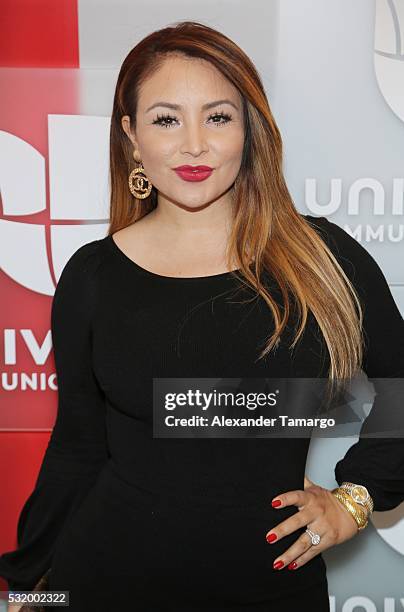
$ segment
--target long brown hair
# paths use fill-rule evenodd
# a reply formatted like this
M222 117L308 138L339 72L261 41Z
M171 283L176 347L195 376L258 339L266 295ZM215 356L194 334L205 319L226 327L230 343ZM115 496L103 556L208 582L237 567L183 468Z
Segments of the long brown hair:
M244 282L261 295L273 313L275 330L260 356L261 359L278 344L291 312L291 296L295 299L300 324L290 348L294 348L304 330L311 309L326 342L330 358L329 382L338 386L341 380L348 379L360 369L363 357L362 310L356 291L329 248L309 222L297 212L285 182L282 166L282 139L270 109L260 77L248 56L230 39L216 30L199 22L181 21L152 33L139 42L129 53L122 64L117 81L112 112L110 139L110 177L111 199L109 235L135 222L157 206L157 194L154 186L148 198L135 201L128 188L128 176L135 164L132 154L133 146L122 128L121 117L128 114L134 127L140 85L161 65L168 54L182 54L208 61L237 88L243 99L245 134L244 148L240 170L233 187L234 212L232 230L227 250L228 262L236 262ZM279 286L283 300L282 311L261 282L262 270L269 270ZM254 254L254 270L250 267L248 253Z

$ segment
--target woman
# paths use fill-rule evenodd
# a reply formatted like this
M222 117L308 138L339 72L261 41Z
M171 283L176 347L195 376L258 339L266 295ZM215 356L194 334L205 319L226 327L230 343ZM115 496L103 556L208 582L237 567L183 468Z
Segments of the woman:
M352 377L362 365L369 376L404 376L404 323L381 271L366 250L333 222L297 213L282 174L282 142L258 74L242 50L220 32L196 22L183 22L148 35L127 55L118 76L111 125L111 216L108 236L81 246L69 259L58 282L52 306L52 333L59 392L57 419L34 490L20 515L18 531L19 549L1 556L0 572L14 589L30 589L50 566L50 589L70 591L70 610L116 610L127 604L137 611L182 610L329 610L326 568L321 552L353 537L372 511L393 508L403 500L403 474L387 461L404 451L393 440L363 439L352 446L336 467L339 496L303 477L310 438L281 439L191 436L153 437L153 381L209 378L324 377L334 381ZM344 482L363 486L372 499L362 501ZM383 447L386 464L373 458Z

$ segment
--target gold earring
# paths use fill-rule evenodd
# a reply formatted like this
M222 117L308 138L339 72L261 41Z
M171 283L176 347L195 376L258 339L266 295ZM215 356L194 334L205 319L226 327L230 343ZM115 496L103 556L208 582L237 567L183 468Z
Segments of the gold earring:
M129 188L134 197L138 199L143 199L149 196L151 192L152 188L152 184L150 180L146 177L142 163L130 173L128 181ZM147 182L147 186L144 185L145 181ZM139 176L139 174L143 174L143 176Z

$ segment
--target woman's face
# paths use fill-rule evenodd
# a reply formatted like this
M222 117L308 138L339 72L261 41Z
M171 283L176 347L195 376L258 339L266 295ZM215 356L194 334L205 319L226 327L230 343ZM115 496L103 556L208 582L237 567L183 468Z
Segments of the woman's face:
M186 207L196 208L217 200L226 193L233 184L240 169L244 140L244 131L241 98L236 88L209 62L200 59L171 56L165 59L162 65L143 85L140 91L136 119L136 129L130 137L139 154L147 176L158 191L158 196ZM184 180L173 169L183 165L205 165L213 168L213 172L205 180L195 181ZM122 126L128 128L123 119Z

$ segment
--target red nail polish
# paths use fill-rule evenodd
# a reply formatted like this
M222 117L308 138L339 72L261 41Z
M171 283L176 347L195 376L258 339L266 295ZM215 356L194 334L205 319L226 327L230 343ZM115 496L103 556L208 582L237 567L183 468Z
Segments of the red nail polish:
M288 566L288 569L293 570L291 569L296 569L297 567L297 563L295 561L291 562Z
M277 499L272 501L272 505L273 507L277 507L281 505L281 500Z
M266 537L267 542L270 543L276 540L277 539L277 535L274 533L270 533L272 534L268 534Z
M273 568L275 569L279 569L283 567L284 566L284 562L280 560L278 561L277 562L273 564Z

